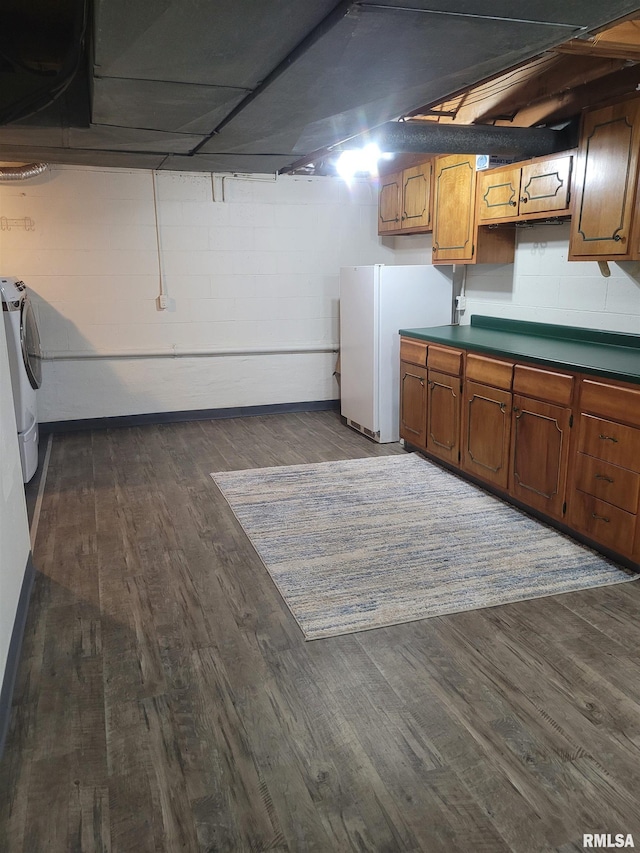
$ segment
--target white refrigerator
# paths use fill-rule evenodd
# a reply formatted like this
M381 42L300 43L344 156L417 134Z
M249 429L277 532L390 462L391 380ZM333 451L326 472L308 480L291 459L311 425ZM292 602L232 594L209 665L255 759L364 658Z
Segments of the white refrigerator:
M453 321L453 267L437 267L424 265L388 266L378 264L371 266L345 267L340 270L340 363L341 413L348 425L381 443L399 441L399 329L447 325Z

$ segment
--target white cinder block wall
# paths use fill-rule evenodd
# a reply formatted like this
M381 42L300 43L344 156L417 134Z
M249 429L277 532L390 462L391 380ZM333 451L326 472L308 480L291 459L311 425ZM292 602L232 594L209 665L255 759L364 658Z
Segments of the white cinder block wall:
M329 350L338 343L339 268L344 265L380 263L430 263L431 235L379 239L376 234L377 185L363 181L348 189L340 179L258 176L243 178L158 172L156 180L161 272L169 298L169 310L157 311L160 277L156 239L152 172L54 166L42 176L23 182L0 184L0 216L34 221L34 231L15 227L0 232L0 274L22 276L34 291L45 351L51 355L101 353L207 352L257 348ZM173 358L50 360L45 363L43 388L39 394L40 421L335 399L339 395L333 376L336 355L329 351ZM640 264L610 264L611 278L602 278L596 263L567 262L568 224L518 229L514 265L467 267L465 324L473 313L640 333Z
M609 262L610 278L603 277L596 262L567 262L569 225L564 223L560 225L539 225L517 231L517 246L514 265L500 266L478 266L467 269L467 308L463 322L473 313L517 319L634 333L640 333L640 262Z
M339 395L333 374L337 355L331 351L276 354L160 358L59 360L60 355L229 351L255 348L329 350L338 343L339 268L346 264L394 263L396 252L376 237L377 186L361 180L350 189L339 179L260 176L243 178L173 173L156 173L156 196L160 243L160 268L157 253L152 172L54 166L37 179L0 185L0 215L12 219L30 218L35 224L34 231L16 227L0 232L2 274L22 277L34 292L44 351L54 359L45 362L43 387L38 400L40 421L335 399ZM157 310L161 272L169 299L168 311Z
M569 223L557 225L539 225L517 229L515 261L508 265L469 265L466 269L467 308L460 318L461 323L469 323L472 313L522 320L635 333L640 333L640 262L609 262L610 278L603 277L596 262L568 262ZM429 263L431 255L429 238L395 237L395 246L402 263ZM413 239L423 240L422 246L417 250L407 245Z

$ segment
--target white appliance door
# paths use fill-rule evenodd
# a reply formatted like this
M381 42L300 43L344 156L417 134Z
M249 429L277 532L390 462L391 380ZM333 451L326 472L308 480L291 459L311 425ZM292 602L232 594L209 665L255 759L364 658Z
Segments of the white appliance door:
M341 414L348 420L352 421L374 438L379 430L378 417L379 406L378 393L378 357L379 265L341 268L340 295Z
M379 398L379 417L380 443L399 441L399 329L404 328L414 328L447 325L452 322L452 267L443 268L423 265L409 266L383 266L380 270L379 307L378 318L379 325L378 334L379 345L377 386Z

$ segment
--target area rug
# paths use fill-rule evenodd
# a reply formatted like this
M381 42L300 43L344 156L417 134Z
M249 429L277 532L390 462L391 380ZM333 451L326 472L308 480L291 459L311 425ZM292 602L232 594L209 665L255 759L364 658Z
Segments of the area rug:
M412 453L382 457L216 473L211 475L234 512L307 639L327 637L448 614L612 584L635 579L608 560L469 483Z

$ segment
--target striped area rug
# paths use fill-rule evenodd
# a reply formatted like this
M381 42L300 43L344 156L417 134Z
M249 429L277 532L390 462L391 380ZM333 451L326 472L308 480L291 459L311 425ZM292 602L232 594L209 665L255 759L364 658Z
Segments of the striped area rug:
M211 474L228 502L308 640L381 627L399 623L612 584L635 579L609 561L509 505L416 455L412 454Z

